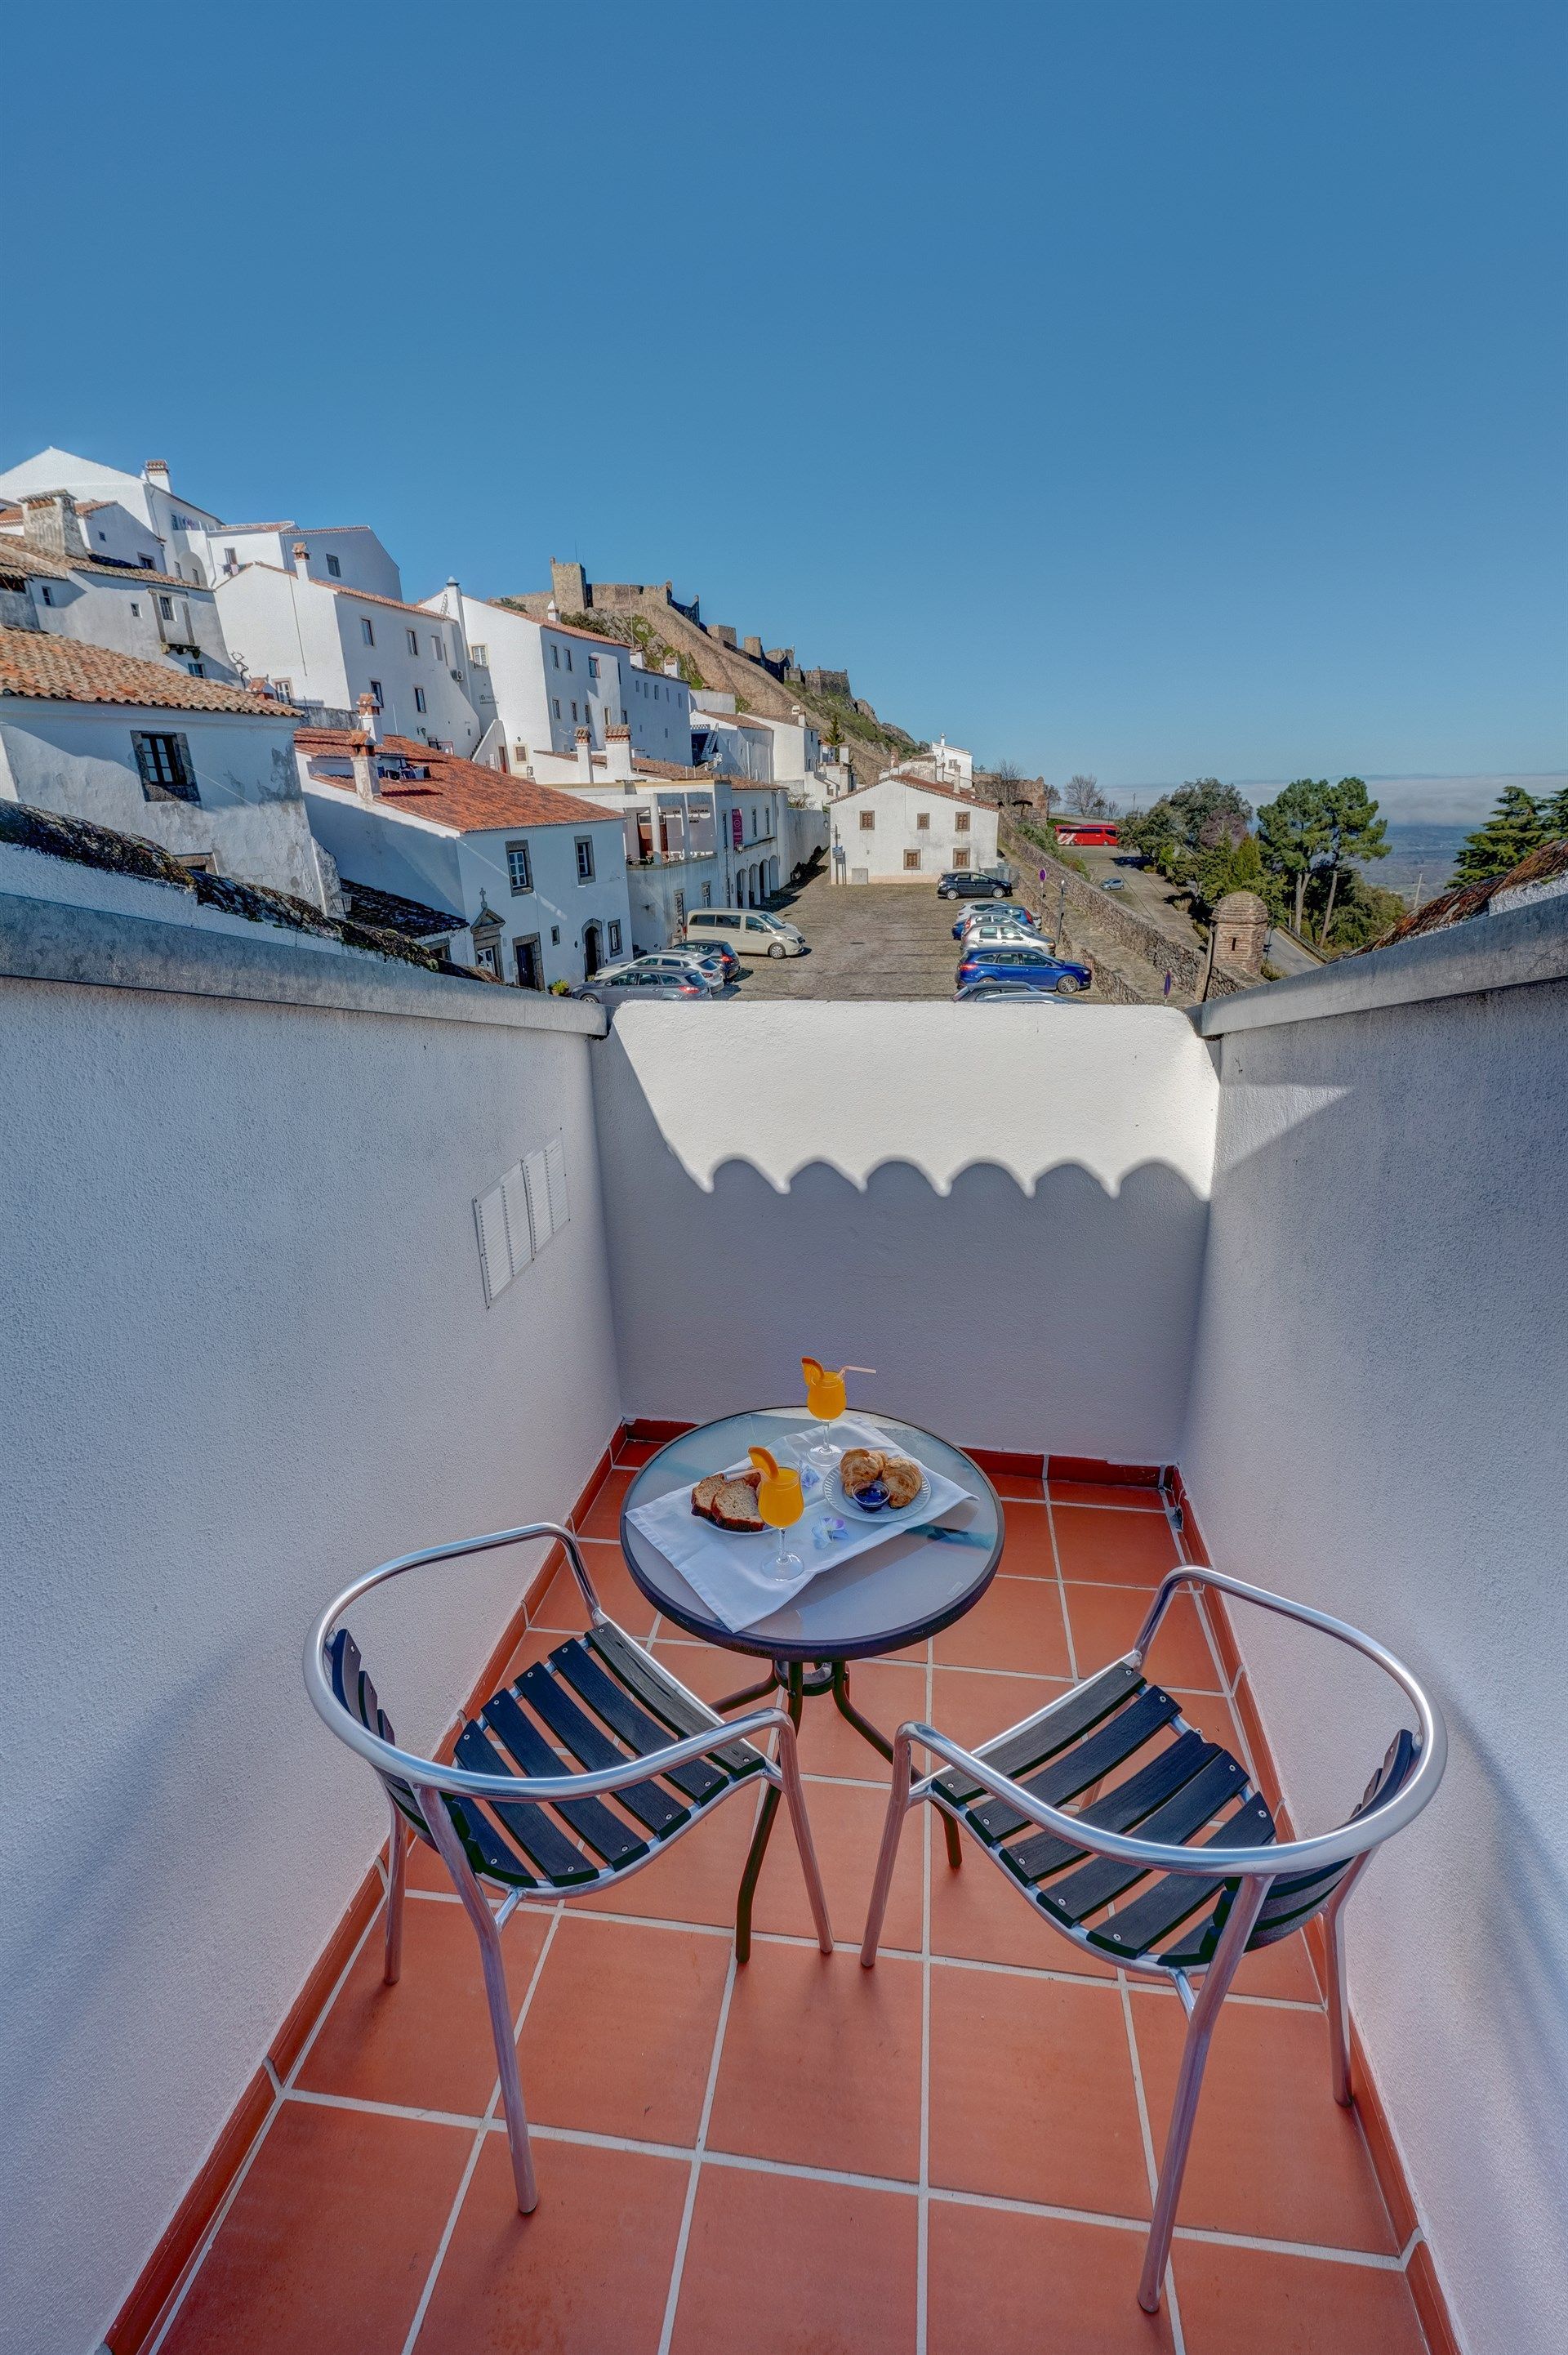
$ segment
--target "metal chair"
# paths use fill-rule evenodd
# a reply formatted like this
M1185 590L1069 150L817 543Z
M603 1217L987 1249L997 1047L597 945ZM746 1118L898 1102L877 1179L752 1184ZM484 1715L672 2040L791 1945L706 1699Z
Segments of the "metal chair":
M1352 2100L1342 1941L1342 1909L1375 1849L1422 1811L1444 1773L1446 1742L1441 1718L1412 1674L1376 1642L1342 1622L1201 1565L1182 1565L1163 1580L1130 1652L1041 1711L969 1753L928 1725L907 1721L895 1735L891 1796L860 1959L874 1965L903 1823L911 1807L927 1801L973 1836L1044 1920L1088 1952L1177 1987L1188 2015L1187 2032L1138 2296L1147 2312L1157 2311L1210 2041L1240 1960L1323 1915L1327 1933L1332 2093L1342 2105ZM1414 1707L1417 1732L1399 1731L1353 1813L1338 1831L1281 1843L1270 1809L1239 1762L1184 1721L1175 1699L1144 1677L1143 1661L1172 1595L1188 1581L1215 1588L1337 1638L1384 1669ZM912 1781L911 1750L916 1744L949 1767Z
M783 1708L761 1708L726 1722L604 1614L573 1534L556 1524L539 1523L408 1553L363 1575L326 1607L304 1648L304 1678L311 1700L331 1731L376 1769L392 1812L383 1977L391 1985L400 1977L407 1830L437 1849L479 1938L518 2205L531 2213L537 2198L499 1931L519 1903L591 1895L640 1870L734 1793L765 1784L768 1809L787 1798L821 1952L833 1949L827 1907L803 1797L793 1723ZM351 1635L339 1622L362 1595L411 1570L543 1537L563 1546L590 1617L587 1635L567 1639L464 1721L449 1766L400 1749ZM779 1734L777 1761L752 1745L752 1737ZM506 1892L493 1910L484 1891L491 1885ZM580 1763L580 1773L563 1766L563 1751ZM603 1805L613 1794L622 1813Z

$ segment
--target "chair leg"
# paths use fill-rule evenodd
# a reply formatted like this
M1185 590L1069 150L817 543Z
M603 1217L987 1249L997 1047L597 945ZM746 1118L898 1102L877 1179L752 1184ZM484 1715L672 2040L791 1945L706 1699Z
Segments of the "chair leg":
M825 1955L833 1953L833 1942L827 1903L809 1817L806 1809L794 1732L780 1729L779 1761L785 1794L814 1921L820 1949Z
M863 1934L860 1958L863 1968L874 1966L905 1818L908 1811L911 1774L911 1743L902 1727L895 1739L890 1797Z
M396 1805L389 1802L391 1817L384 1939L384 1983L389 1986L397 1984L401 1973L408 1828Z
M1357 1859L1343 1879L1323 1913L1328 1959L1328 2013L1330 2035L1331 2087L1335 2101L1341 2106L1350 2107L1353 2097L1351 2055L1348 1993L1345 1972L1342 1910L1370 1855Z
M526 2216L537 2206L538 2196L526 2117L518 2073L510 2002L498 1930L491 1910L467 1860L440 1795L421 1785L415 1792L420 1809L478 1936L518 2206Z
M1221 2009L1270 1883L1261 1879L1243 1881L1237 1889L1219 1945L1204 1977L1189 2021L1155 2200L1153 2219L1138 2293L1139 2305L1151 2315L1159 2309L1179 2199L1211 2040Z

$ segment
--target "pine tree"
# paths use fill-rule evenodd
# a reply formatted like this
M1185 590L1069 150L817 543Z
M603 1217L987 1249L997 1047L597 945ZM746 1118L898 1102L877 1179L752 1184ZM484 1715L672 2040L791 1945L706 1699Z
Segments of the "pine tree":
M1568 785L1564 785L1553 795L1540 801L1536 805L1544 840L1555 840L1568 836Z
M1289 885L1293 897L1293 929L1299 934L1302 929L1304 899L1309 874L1327 851L1330 844L1329 804L1331 789L1326 780L1298 779L1285 788L1275 801L1257 809L1258 840L1266 867Z
M1502 877L1548 837L1542 810L1521 786L1506 785L1486 824L1469 835L1460 848L1452 879L1455 884L1471 884Z
M1326 945L1333 919L1336 893L1342 877L1352 870L1352 862L1387 857L1386 823L1379 814L1379 805L1368 794L1364 782L1356 776L1341 778L1327 795L1326 815L1329 890L1319 945Z

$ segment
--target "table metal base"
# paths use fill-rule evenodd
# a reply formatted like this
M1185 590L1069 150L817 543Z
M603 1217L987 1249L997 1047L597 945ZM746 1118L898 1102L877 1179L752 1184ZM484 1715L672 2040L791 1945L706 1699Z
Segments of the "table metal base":
M847 1662L834 1659L809 1664L793 1661L773 1661L767 1679L724 1698L715 1705L721 1712L769 1699L776 1691L784 1691L788 1711L796 1727L800 1726L804 1698L831 1694L838 1711L883 1758L891 1763L894 1749L886 1737L854 1707L850 1696ZM752 1902L779 1803L779 1790L771 1787L766 1792L742 1880L737 1904L736 1952L737 1962L745 1962L749 1955ZM962 1864L957 1825L940 1810L949 1866L957 1870Z

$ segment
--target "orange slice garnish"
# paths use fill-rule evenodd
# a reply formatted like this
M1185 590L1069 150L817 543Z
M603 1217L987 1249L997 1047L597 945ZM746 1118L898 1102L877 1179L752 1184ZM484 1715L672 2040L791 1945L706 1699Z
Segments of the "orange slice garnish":
M808 1383L813 1385L823 1379L825 1369L821 1362L810 1357L803 1357L800 1361L803 1374Z
M770 1480L779 1477L779 1467L775 1457L767 1448L754 1444L748 1450L749 1458L754 1467Z

